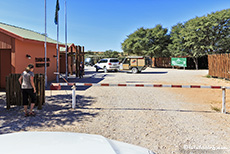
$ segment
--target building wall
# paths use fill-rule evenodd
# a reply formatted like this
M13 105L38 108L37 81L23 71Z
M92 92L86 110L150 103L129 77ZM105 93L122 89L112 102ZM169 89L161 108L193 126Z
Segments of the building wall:
M65 53L60 53L60 73L65 73L66 68L64 67L66 66L65 63Z
M11 73L11 53L13 52L11 52L14 48L14 39L11 37L1 32L0 33L0 88L4 88L6 83L5 81L5 77Z
M0 49L11 49L12 45L11 46L12 42L12 37L9 36L5 34L0 32Z
M30 40L23 41L17 40L15 40L15 57L11 60L15 61L15 73L22 73L25 69L28 64L33 64L35 67L34 72L35 74L40 73L44 74L44 67L37 67L36 64L44 64L44 62L37 62L36 63L35 58L44 58L45 53L44 48L44 43L42 43ZM56 80L55 79L56 75L53 73L57 71L56 68L56 57L53 56L56 56L56 45L54 44L48 44L47 42L47 58L51 59L50 60L50 61L46 63L49 63L49 67L47 67L47 77L48 81ZM31 56L31 59L28 59L28 57L26 57L27 54Z

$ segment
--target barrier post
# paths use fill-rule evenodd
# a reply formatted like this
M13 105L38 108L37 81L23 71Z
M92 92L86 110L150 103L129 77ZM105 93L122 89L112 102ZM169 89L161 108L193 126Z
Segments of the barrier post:
M72 108L74 109L76 106L76 95L75 94L76 88L75 84L73 84L72 89Z
M225 113L226 115L226 88L224 87L222 87L222 113Z

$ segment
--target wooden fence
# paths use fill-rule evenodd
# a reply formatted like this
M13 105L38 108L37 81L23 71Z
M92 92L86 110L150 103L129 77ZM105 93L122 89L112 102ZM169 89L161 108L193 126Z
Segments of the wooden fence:
M155 59L154 63L155 61L155 66L158 67L168 68L172 67L171 64L171 58L165 57L161 57L159 58L155 58Z
M78 77L80 76L80 63L82 62L84 65L84 46L72 46L68 48L68 71L72 76L75 72L77 78ZM60 53L60 71L61 73L65 73L66 69L65 58L65 52L61 52L63 53Z
M76 61L76 77L80 77L80 63L82 62L84 65L84 46L76 46L76 53L75 57Z
M171 58L169 57L161 57L159 58L152 58L152 67L166 68L170 68L172 67L171 64ZM198 65L199 69L207 69L208 67L208 57L206 56L202 56L204 57L200 57L198 60ZM192 58L190 57L180 57L183 58L187 58L187 67L185 68L190 69L195 69L195 64Z
M209 55L208 58L209 74L209 75L213 77L217 77L221 78L230 79L230 54L217 54L213 55Z
M20 76L20 74L10 74L10 75L6 77L6 101L7 109L10 109L11 105L23 106L23 102L21 88L20 84L18 80ZM42 106L45 102L45 78L44 74L35 74L34 81L37 93L36 91L36 94L37 100L35 103L36 106L38 106L38 109L42 109Z

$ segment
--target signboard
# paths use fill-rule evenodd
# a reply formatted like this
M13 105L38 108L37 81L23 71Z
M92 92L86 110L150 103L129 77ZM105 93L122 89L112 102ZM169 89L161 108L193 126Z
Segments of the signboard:
M171 58L171 66L178 66L183 67L187 67L187 58Z
M36 56L35 60L36 64L35 66L38 67L45 67L45 58L37 58ZM48 62L50 62L50 60L51 59L47 58L47 66L48 68L50 65L50 63L49 64Z
M45 62L45 58L35 58L35 62ZM51 61L49 60L51 59L47 58L47 62Z
M36 63L36 67L45 67L45 63ZM50 63L47 63L47 67L51 66L50 65Z

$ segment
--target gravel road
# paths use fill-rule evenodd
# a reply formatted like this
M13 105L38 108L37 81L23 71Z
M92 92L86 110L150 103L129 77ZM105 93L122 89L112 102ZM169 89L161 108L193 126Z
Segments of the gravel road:
M230 114L225 115L211 109L209 105L205 104L194 103L186 99L182 92L176 93L166 88L130 87L89 87L85 88L79 87L77 93L77 109L71 109L71 91L66 90L58 91L52 91L52 97L50 91L46 91L46 104L41 111L37 111L37 117L28 118L22 117L22 109L19 107L15 107L8 111L3 108L5 98L4 94L0 94L0 134L21 131L65 131L103 135L108 138L145 147L157 153L215 153L219 154L224 153L230 153L230 129L229 125ZM209 85L210 83L218 85L226 83L203 77L208 74L208 70L201 70L197 71L189 70L155 69L149 68L140 74L135 74L120 72L116 73L112 72L105 74L103 72L95 73L93 68L87 67L86 72L85 79L79 79L78 82L85 82L116 83L162 83L185 84L196 84Z

